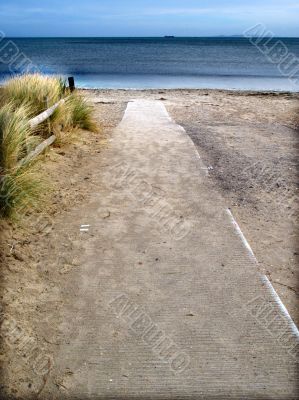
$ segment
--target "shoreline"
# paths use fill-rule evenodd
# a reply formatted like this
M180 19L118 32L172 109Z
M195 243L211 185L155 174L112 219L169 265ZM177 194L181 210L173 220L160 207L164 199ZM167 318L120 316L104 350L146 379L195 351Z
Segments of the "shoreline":
M128 92L157 92L162 91L173 92L171 91L180 92L204 92L223 93L241 95L290 95L299 96L299 86L292 90L282 89L267 89L259 88L261 89L241 88L203 87L158 87L111 87L92 87L81 85L78 78L74 75L71 74L63 76L64 75L55 74L55 76L60 76L67 81L67 76L74 76L75 81L76 89L82 91L105 91L110 92L119 91L127 93ZM16 74L3 79L0 78L0 89L4 87L6 81L20 74ZM51 74L48 76L52 76Z
M272 90L250 90L246 89L242 90L238 89L232 89L210 88L95 88L81 87L77 86L75 90L86 92L123 92L127 93L132 91L133 92L158 92L162 91L173 92L202 92L221 93L235 95L253 95L251 96L262 95L266 96L269 95L275 96L284 95L289 95L293 97L299 97L299 88L298 91ZM4 87L4 83L0 81L0 90Z
M150 88L152 89L147 88L143 89L137 88L125 89L127 88L117 88L119 89L111 88L85 88L77 87L77 90L85 92L122 92L126 93L130 92L153 93L153 94L161 92L161 91L166 92L198 92L201 94L208 93L217 93L242 96L240 95L249 96L289 96L299 98L299 90L295 91L265 90L249 90L229 89L193 88Z

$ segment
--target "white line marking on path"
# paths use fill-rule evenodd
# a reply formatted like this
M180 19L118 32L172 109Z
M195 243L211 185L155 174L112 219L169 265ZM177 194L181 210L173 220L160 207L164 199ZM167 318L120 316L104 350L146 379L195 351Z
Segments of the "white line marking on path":
M81 225L80 230L80 232L88 232L90 227L90 225Z
M289 323L291 328L294 335L295 336L299 339L299 332L298 328L292 319L284 304L283 303L272 285L270 281L266 275L263 275L262 278L263 281L267 287L268 287L276 301L280 309L285 316Z
M232 223L238 235L241 239L250 256L250 258L254 260L257 264L258 262L254 254L252 249L241 230L238 224L232 214L229 208L226 211L229 216Z
M284 315L288 321L292 330L293 334L299 339L299 331L296 325L292 319L284 304L283 303L266 275L261 275L262 282L267 286L274 298L281 311ZM252 249L240 228L234 217L228 208L226 211L230 218L231 222L242 241L249 254L250 258L257 264L259 264L254 254Z

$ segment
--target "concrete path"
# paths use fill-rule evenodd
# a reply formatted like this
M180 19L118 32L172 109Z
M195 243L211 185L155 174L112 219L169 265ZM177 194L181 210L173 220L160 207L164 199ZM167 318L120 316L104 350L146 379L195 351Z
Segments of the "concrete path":
M45 399L55 384L60 394L58 398L103 399L297 399L296 372L298 357L298 331L266 278L259 275L255 259L239 228L221 198L210 188L208 170L202 163L191 141L183 129L171 121L161 101L130 101L122 122L115 131L107 149L101 155L101 161L94 179L95 191L89 203L71 212L66 220L56 228L57 233L70 241L77 267L68 274L67 284L62 288L64 307L61 317L60 340L54 359L55 365L51 375L53 386L49 383L40 397ZM64 265L60 259L58 266Z

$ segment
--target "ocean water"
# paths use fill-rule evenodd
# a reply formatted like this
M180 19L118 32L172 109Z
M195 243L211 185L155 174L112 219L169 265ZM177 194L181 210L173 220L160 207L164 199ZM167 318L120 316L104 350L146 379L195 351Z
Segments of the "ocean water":
M207 88L253 90L299 91L299 38L272 39L271 45L258 48L245 38L237 37L231 38L221 37L219 38L66 38L2 39L0 43L0 82L13 75L35 69L43 73L64 76L74 76L77 87L92 88L113 88L134 89L163 88ZM280 64L281 54L275 55L275 48L269 51L281 39L288 54L284 65ZM18 54L18 58L13 62L14 54Z

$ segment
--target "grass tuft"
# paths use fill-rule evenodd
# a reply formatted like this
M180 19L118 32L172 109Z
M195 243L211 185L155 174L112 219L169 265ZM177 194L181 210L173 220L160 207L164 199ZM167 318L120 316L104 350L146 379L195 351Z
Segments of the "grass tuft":
M43 185L37 173L32 167L27 165L27 166L20 167L8 172L4 175L0 177L0 217L5 218L15 218L20 215L23 216L29 208L37 206L41 198L41 195L43 191Z
M0 172L11 170L15 168L20 160L23 158L34 148L38 141L37 137L33 136L29 126L28 113L28 107L22 106L16 110L14 110L14 106L10 103L3 106L0 110Z
M37 138L33 136L28 123L28 108L23 106L14 111L14 107L11 103L4 106L0 109L0 216L5 217L9 216L23 205L38 198L39 186L33 176L31 165L20 165L20 161L37 145Z
M30 74L26 75L22 75L9 80L5 84L2 91L2 101L6 103L9 102L13 103L16 109L24 104L26 104L29 110L29 116L34 117L42 112L49 107L53 105L64 96L65 85L62 79L58 77L49 77L38 74Z
M95 133L99 131L98 125L93 117L93 109L87 100L77 93L72 93L68 98L66 102L66 107L70 109L71 119L72 126L78 128L88 130Z
M93 110L91 105L77 92L70 94L65 87L65 83L61 78L44 76L39 74L33 74L19 76L7 81L1 91L0 102L1 106L0 111L0 217L10 217L20 211L37 204L43 190L43 184L35 170L34 163L20 164L21 160L40 142L40 136L48 136L53 132L61 143L66 143L72 136L72 132L77 128L84 129L94 132L98 132L98 127L93 117ZM56 103L62 98L66 98L65 103L60 105L51 117L32 132L28 121Z

